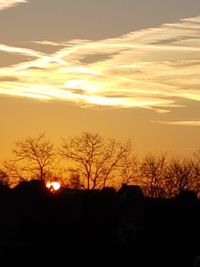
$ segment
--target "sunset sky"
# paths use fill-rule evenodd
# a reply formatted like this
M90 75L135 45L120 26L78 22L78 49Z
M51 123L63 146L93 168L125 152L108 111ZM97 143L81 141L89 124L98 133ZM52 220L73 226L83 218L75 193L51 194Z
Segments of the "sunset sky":
M187 154L200 147L200 0L37 0L0 0L0 123L1 127L0 140L0 160L8 159L14 142L28 136L33 136L45 132L49 138L58 143L60 138L77 135L84 131L97 132L106 137L121 139L128 138L132 139L137 153L144 153L151 152L156 153L163 152Z

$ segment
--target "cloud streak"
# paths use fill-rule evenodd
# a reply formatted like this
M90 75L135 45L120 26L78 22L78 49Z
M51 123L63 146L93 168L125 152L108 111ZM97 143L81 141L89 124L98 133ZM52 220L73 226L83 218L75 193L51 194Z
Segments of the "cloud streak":
M0 0L0 11L5 9L10 8L22 3L26 3L29 1L25 0Z
M184 126L200 126L200 121L194 121L190 120L192 121L153 121L156 123L165 124L165 125Z
M44 46L55 46L56 52L47 54L30 49L12 47L4 45L0 45L0 50L9 53L16 53L33 58L33 59L4 68L0 68L0 76L5 77L13 77L6 81L0 81L0 94L34 98L39 100L54 101L65 101L75 103L81 106L100 106L122 108L143 108L153 110L162 113L168 112L173 108L182 106L182 99L200 101L200 49L199 45L200 39L200 17L183 19L175 23L162 25L156 28L151 28L133 32L122 36L95 41L91 40L73 40L62 42L52 42L47 40L34 42L44 50Z

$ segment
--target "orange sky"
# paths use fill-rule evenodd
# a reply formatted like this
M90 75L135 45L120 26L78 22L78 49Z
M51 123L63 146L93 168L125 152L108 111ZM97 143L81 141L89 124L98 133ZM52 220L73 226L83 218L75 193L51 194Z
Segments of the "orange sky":
M120 0L99 1L95 0L73 0L68 1L60 0L31 0L12 0L6 1L0 0L0 109L1 137L0 141L1 151L0 160L10 157L10 152L14 142L27 136L45 132L54 142L59 143L60 137L80 134L83 131L97 132L107 137L122 138L131 138L138 153L167 151L171 153L187 154L199 147L200 119L200 93L199 89L200 57L199 39L200 33L200 3L194 0L181 0L167 1L150 0L146 1Z

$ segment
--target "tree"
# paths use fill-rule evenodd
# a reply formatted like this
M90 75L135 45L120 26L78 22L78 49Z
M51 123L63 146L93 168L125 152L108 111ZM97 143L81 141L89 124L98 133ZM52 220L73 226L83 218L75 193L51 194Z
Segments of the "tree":
M5 162L4 163L4 168L9 175L9 183L11 186L15 186L17 184L26 180L26 175L24 173L23 167L20 168L18 165L16 160L9 160Z
M192 165L191 161L188 160L172 159L168 165L165 175L165 187L167 195L169 198L174 196L178 194L182 191L188 189L190 189L192 184Z
M151 197L163 197L165 194L165 190L164 177L166 169L166 156L162 155L156 158L156 157L150 154L144 158L144 159L142 163L141 162L140 171L141 179L144 185L145 190L147 195Z
M121 184L127 184L125 185L132 184L140 184L141 182L141 181L139 177L138 162L137 158L135 154L131 153L130 155L127 155L127 157L125 157L121 164L120 176L122 180L121 179Z
M118 172L124 159L130 154L132 149L130 141L124 142L126 143L118 142L113 139L105 139L98 134L94 134L86 132L79 136L78 136L64 140L62 146L60 150L61 155L68 160L72 162L75 169L80 176L84 183L86 188L89 189L101 188L105 187L110 180L119 174Z
M7 186L9 182L9 178L8 174L4 171L0 169L0 185Z
M72 189L80 189L84 188L84 186L81 182L81 180L80 175L76 169L69 169L68 171L69 173L68 182L67 186Z
M52 167L53 163L55 159L55 153L53 144L46 138L45 134L41 134L36 137L29 137L21 141L15 142L15 148L13 149L14 159L9 161L5 162L4 166L7 171L14 180L18 179L19 181L26 180L29 178L37 178L44 182L45 182L47 174Z
M198 149L193 153L190 165L192 169L191 172L192 179L191 184L191 189L198 195L200 192L200 149Z

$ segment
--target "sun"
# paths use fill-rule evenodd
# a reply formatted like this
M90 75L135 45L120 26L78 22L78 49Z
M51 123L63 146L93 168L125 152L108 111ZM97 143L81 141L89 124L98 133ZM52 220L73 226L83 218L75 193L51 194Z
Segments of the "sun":
M60 189L61 188L61 184L59 182L55 181L50 181L46 183L46 187L52 192L54 192Z

